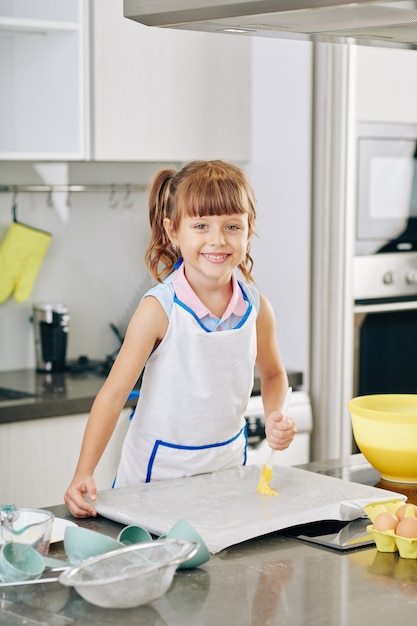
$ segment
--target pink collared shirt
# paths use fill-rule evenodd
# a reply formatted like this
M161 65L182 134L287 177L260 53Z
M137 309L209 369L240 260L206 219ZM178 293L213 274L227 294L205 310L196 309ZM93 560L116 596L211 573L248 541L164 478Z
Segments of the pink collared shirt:
M228 330L234 328L247 311L248 304L245 300L243 296L236 277L232 272L232 297L223 315L220 319L213 315L210 311L201 301L192 289L185 276L183 263L175 272L173 276L173 285L177 298L193 311L205 326L210 330Z

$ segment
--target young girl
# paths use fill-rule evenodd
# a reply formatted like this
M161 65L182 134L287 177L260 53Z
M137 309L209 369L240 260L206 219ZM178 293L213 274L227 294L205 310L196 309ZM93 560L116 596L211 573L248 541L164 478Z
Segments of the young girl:
M138 404L124 442L115 487L209 472L244 465L246 461L247 439L244 415L252 389L255 362L259 373L264 410L266 435L272 449L282 450L288 447L295 435L294 421L280 412L288 385L287 377L276 342L274 317L269 301L255 288L251 274L250 240L255 228L255 205L253 191L239 168L221 161L197 162L188 163L180 172L168 169L158 172L151 186L149 199L151 238L145 258L150 271L160 283L144 296L130 322L124 342L110 373L93 404L87 425L75 474L65 496L66 505L75 517L97 515L92 502L97 498L93 472L110 438L125 402L145 365ZM237 280L236 267L244 279Z

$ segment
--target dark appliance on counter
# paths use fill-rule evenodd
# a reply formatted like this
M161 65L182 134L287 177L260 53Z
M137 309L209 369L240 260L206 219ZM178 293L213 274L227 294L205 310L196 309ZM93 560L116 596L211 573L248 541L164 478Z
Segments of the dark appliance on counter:
M35 304L33 307L33 315L32 319L34 327L36 358L36 370L39 372L63 372L66 368L66 360L67 340L69 329L70 316L68 308L62 304Z
M378 393L417 393L417 173L417 125L388 123L363 123L358 125L358 140L357 145L358 167L356 234L352 281L354 304L354 396Z

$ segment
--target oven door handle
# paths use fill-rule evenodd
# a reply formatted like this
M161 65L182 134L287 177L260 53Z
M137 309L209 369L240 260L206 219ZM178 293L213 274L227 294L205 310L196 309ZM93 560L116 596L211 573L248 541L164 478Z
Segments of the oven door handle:
M409 310L417 310L417 299L416 301L398 302L394 302L379 304L363 304L354 305L353 313L358 314L392 312L404 311Z

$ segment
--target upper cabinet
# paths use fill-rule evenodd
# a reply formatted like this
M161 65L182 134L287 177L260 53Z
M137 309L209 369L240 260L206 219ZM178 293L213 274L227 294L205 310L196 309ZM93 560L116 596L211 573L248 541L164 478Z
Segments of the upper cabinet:
M147 28L123 17L123 0L65 0L0 0L0 79L3 87L0 105L0 159L43 160L148 161L186 161L192 159L220 158L237 161L249 159L250 39L243 37Z
M366 121L412 123L417 123L417 83L411 78L417 76L417 56L415 50L405 49L390 49L368 46L357 46L353 48L355 55L356 81L356 119Z
M92 86L94 108L92 157L97 160L187 160L195 158L223 158L233 160L246 160L249 156L249 93L250 41L245 37L167 30L147 27L123 17L123 0L94 0L93 8L92 29L93 33Z
M86 41L88 8L82 0L57 1L53 0L0 0L0 81L2 86L0 102L0 158L29 160L38 159L82 159L88 156L87 116L88 88Z

